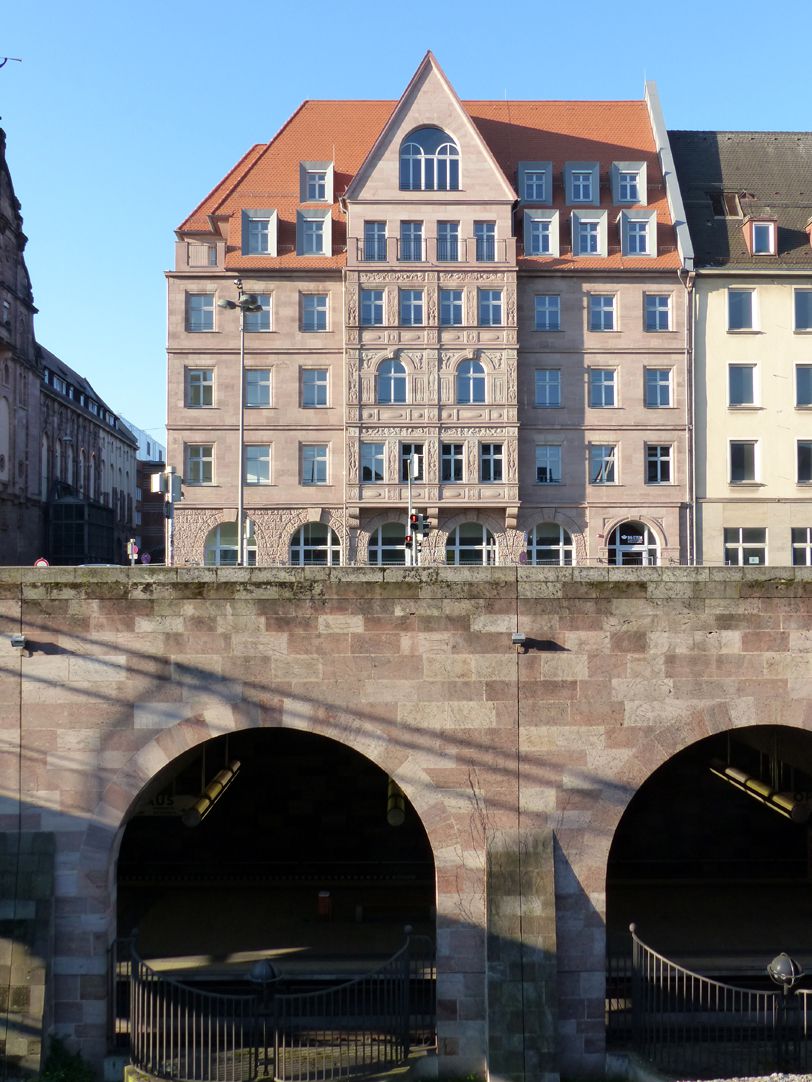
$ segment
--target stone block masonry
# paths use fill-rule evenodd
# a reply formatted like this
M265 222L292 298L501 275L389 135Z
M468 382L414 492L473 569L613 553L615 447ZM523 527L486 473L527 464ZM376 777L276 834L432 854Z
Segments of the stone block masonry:
M118 843L134 802L146 784L180 755L215 736L250 728L293 728L325 736L357 749L397 781L421 818L433 849L436 871L439 1053L444 1076L483 1072L517 1081L604 1069L605 873L614 830L636 789L672 755L707 735L757 723L812 728L812 568L328 568L138 569L5 569L0 572L0 739L3 905L17 900L16 925L4 924L0 982L7 990L7 1054L36 1058L43 1024L68 1037L97 1063L105 1053L106 950L115 933L115 864ZM17 890L8 892L8 869L20 825L29 844L53 844L53 851L21 850ZM29 639L21 660L7 640L20 629ZM527 636L523 653L510 644L514 629ZM47 905L52 858L53 912ZM24 1018L28 1044L18 1044Z

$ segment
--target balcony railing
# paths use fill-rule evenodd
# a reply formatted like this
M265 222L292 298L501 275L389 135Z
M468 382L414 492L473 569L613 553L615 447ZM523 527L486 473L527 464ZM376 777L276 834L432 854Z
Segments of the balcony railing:
M402 240L396 237L367 239L349 238L347 251L349 263L396 263L413 262L474 264L479 263L513 263L516 257L516 238L477 238L471 237L440 239L428 236L420 240Z

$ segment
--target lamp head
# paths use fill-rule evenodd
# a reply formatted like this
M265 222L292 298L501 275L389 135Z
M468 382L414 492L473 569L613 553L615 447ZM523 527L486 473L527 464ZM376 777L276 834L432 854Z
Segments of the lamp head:
M237 303L231 300L223 298L217 301L217 306L222 309L233 309L237 307Z
M784 987L785 991L791 990L804 974L800 966L785 952L781 952L767 967L768 974L773 982Z

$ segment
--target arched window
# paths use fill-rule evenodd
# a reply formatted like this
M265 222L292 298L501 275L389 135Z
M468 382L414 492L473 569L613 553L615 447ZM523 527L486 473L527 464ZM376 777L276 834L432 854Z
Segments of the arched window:
M295 566L306 566L315 565L338 566L341 556L339 538L335 531L328 526L320 523L307 523L298 529L291 538L290 553L290 563Z
M494 536L487 528L477 523L464 523L452 530L449 534L446 546L446 563L454 565L494 565L496 561L496 549Z
M529 564L538 565L572 565L574 561L574 549L572 537L567 530L555 523L540 523L527 533L527 556Z
M400 188L407 191L428 190L446 191L460 189L460 156L457 144L447 133L438 128L426 127L413 132L401 143L400 158Z
M638 521L628 521L617 526L610 535L608 543L608 561L610 565L627 566L658 565L658 546L655 534L645 525Z
M485 369L481 362L473 360L468 360L460 363L457 369L456 382L456 400L458 404L483 404L486 399Z
M406 402L407 387L406 370L402 362L395 360L389 360L381 363L378 369L377 380L377 401L381 404L401 404Z
M222 523L209 532L206 538L204 552L204 565L209 566L236 566L238 562L238 537L236 521ZM249 566L256 566L256 543L253 522L248 518L245 523L246 529L246 561Z
M368 555L368 564L377 566L390 565L405 565L405 548L404 543L406 532L405 524L393 522L377 528L370 536Z

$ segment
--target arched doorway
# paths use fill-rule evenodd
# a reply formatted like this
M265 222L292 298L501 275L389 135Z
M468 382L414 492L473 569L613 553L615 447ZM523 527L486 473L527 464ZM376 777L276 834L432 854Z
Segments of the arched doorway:
M637 521L627 521L618 525L610 534L608 542L608 561L609 565L628 566L655 565L659 563L657 538L653 531L644 523Z

